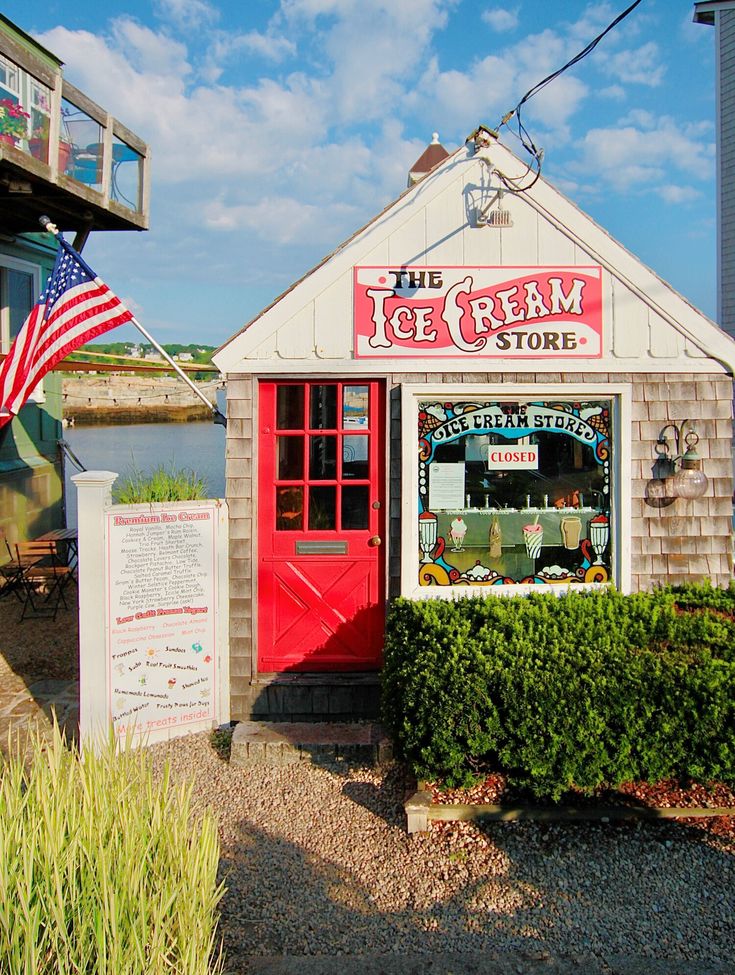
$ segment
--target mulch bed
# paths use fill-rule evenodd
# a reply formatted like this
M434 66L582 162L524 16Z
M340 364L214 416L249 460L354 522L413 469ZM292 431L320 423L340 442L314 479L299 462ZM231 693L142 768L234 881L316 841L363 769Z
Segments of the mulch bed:
M678 821L710 832L715 835L735 837L735 789L721 783L700 783L666 780L656 783L633 782L624 784L616 789L601 787L589 795L574 791L565 794L558 804L577 808L592 805L665 807L732 808L732 816L723 816L701 819L683 818ZM503 774L492 773L468 789L450 789L437 782L428 782L423 785L432 795L432 803L446 805L471 804L517 805L538 806L544 804L528 792L511 786Z

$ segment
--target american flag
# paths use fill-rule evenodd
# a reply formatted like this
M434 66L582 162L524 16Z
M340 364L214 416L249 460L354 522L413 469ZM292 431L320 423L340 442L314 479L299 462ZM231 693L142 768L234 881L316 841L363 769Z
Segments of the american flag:
M91 339L133 319L133 315L85 263L77 252L59 235L59 247L54 268L44 292L24 323L0 369L0 429L14 418L42 377L69 354Z

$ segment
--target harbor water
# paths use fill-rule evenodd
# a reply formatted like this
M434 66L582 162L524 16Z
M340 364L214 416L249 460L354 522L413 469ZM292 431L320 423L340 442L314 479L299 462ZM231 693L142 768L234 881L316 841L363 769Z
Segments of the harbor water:
M123 478L135 472L148 474L158 467L181 469L194 472L206 482L209 498L223 498L225 490L225 428L210 421L200 422L124 424L80 426L64 429L64 440L87 470L104 470L116 472ZM76 489L70 479L78 470L66 460L67 525L76 525Z

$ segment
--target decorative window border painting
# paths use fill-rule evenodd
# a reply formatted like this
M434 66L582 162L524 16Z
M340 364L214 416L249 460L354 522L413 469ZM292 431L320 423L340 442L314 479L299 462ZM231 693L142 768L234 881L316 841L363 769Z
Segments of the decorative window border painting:
M416 553L404 562L403 591L414 596L462 594L477 587L478 591L524 591L531 587L599 586L619 581L621 493L620 397L611 388L591 387L531 387L522 395L494 387L410 389L404 403L404 437L413 436L412 485L404 484L405 495L417 498L411 541L403 553Z

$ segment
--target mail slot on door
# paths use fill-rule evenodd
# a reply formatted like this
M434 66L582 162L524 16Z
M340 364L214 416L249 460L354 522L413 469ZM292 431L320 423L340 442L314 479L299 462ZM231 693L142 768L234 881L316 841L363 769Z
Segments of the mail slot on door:
M347 542L337 541L301 541L296 543L296 554L302 555L331 554L348 554L348 546Z

